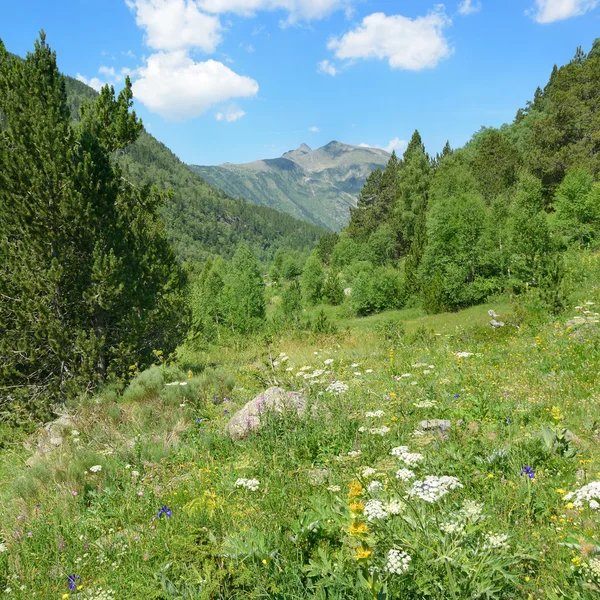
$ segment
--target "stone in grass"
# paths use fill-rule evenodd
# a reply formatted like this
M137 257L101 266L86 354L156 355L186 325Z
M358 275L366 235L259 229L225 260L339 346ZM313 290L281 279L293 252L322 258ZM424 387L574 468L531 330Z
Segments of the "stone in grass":
M32 444L30 440L24 444L26 448L35 453L26 462L26 466L31 466L35 463L37 459L51 452L55 449L63 445L65 432L75 428L75 423L73 419L70 415L64 414L55 420L44 425L40 428L36 434L37 439Z
M448 439L451 425L451 421L449 420L431 419L433 420L428 420L420 421L417 426L420 430L429 432L433 434L441 436L444 440Z
M299 417L305 414L308 404L306 396L298 392L288 392L278 387L271 387L247 403L243 408L236 412L228 422L227 429L230 436L233 440L241 440L247 438L251 432L256 431L261 427L261 415L268 412L273 412L281 414L288 412L295 412ZM321 411L328 417L329 411L317 403L312 406L311 413L314 418Z

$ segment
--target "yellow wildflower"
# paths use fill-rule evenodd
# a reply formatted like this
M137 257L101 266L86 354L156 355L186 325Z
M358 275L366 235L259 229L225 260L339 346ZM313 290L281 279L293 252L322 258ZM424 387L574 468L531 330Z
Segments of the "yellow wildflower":
M363 492L363 488L359 481L355 481L357 480L350 482L348 497L352 498L360 496Z
M360 546L357 550L356 559L356 560L367 559L372 555L373 551L373 550L367 547Z
M574 504L571 502L570 502L566 504L566 508L568 509L572 509L574 508Z
M363 535L368 533L368 525L364 522L356 521L352 523L349 529L349 535L356 536Z
M360 501L356 501L350 504L350 510L354 513L362 513L364 510L364 504Z

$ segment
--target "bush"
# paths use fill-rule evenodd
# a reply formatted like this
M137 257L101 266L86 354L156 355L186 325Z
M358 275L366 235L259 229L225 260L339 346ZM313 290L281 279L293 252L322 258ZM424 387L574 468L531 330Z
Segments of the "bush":
M375 270L373 274L361 273L355 281L351 298L356 314L360 316L381 312L388 309L394 309L402 307L405 301L404 287L399 272L393 269L381 267Z

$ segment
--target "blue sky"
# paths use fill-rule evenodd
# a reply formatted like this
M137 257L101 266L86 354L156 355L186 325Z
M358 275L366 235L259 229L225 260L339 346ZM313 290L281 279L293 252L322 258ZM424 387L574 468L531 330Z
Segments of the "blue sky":
M0 23L0 37L10 51L23 55L31 48L39 30L43 28L64 73L98 85L103 82L122 83L125 72L134 80L135 108L151 133L188 163L207 164L248 161L276 156L305 142L314 149L332 140L401 150L417 127L430 154L440 150L448 138L453 147L463 145L480 126L497 126L512 119L517 109L533 96L535 88L546 83L553 64L564 64L572 57L578 44L588 51L594 38L600 35L600 0L450 0L443 5L427 0L101 0L32 0L6 3Z

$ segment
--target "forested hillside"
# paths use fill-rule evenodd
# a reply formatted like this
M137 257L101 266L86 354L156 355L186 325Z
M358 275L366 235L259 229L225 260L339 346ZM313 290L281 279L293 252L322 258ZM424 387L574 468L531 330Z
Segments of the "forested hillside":
M274 159L259 160L245 164L225 164L217 166L191 166L192 169L212 184L234 197L239 197L254 204L276 208L306 221L338 231L349 222L350 211L356 204L357 197L369 174L374 170L385 166L390 156L385 150L350 145L332 141L323 147L313 150L305 144Z
M233 255L236 245L242 242L247 243L260 260L269 260L278 248L304 250L312 248L325 231L321 228L269 207L249 204L239 199L232 198L194 173L165 146L144 130L130 147L119 152L118 160L126 175L135 185L152 184L174 193L161 210L168 236L180 258L201 261L213 254L229 258ZM92 88L70 77L66 77L68 102L73 118L78 118L79 108L83 103L93 101L98 95Z

